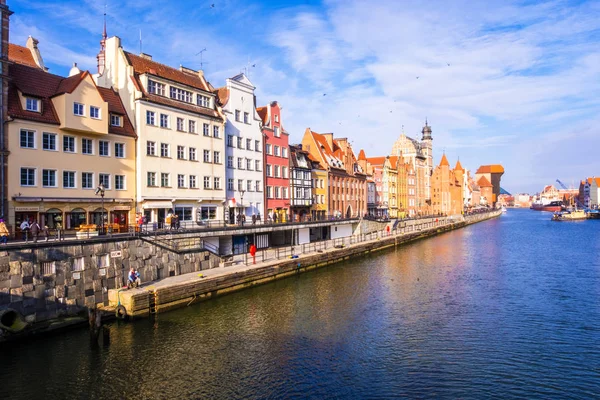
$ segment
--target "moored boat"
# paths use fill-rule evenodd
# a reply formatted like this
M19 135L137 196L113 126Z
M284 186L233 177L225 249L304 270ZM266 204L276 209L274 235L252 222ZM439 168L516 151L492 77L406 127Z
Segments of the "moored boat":
M558 221L567 221L582 220L587 219L587 215L585 211L583 210L575 210L571 211L555 212L551 220Z
M562 201L550 201L552 202L546 204L538 203L533 203L531 207L531 209L538 211L560 212L563 208L562 203Z

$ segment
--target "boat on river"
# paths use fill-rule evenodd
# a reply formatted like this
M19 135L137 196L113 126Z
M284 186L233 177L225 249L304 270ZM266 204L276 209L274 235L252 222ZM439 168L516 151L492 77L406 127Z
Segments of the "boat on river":
M531 209L538 211L540 211L559 212L563 210L563 205L562 201L551 201L551 202L544 204L545 203L534 202L531 207Z
M583 210L572 210L574 211L569 211L557 212L553 214L552 220L557 221L569 221L582 220L587 219L587 213Z

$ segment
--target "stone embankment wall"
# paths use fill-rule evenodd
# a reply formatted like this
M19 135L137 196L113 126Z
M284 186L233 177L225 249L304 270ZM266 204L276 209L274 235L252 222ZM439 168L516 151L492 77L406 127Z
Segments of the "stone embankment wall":
M97 243L75 243L49 247L37 247L0 253L0 310L10 308L19 312L30 323L43 321L62 316L74 315L88 308L108 302L108 290L125 286L130 266L139 270L143 282L207 269L219 266L220 259L208 252L177 254L158 247L146 241L132 239Z

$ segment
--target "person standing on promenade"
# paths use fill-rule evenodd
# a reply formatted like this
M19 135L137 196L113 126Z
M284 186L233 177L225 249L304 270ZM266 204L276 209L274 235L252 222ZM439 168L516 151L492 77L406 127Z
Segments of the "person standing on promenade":
M20 226L20 227L22 234L22 240L26 241L27 243L28 239L28 232L30 228L30 227L29 223L27 219L24 219Z
M36 220L32 220L34 221L30 224L30 228L32 237L34 243L36 243L38 239L39 233L41 229L39 225Z
M6 245L8 240L9 232L7 227L3 219L0 218L0 243L3 243L1 244Z

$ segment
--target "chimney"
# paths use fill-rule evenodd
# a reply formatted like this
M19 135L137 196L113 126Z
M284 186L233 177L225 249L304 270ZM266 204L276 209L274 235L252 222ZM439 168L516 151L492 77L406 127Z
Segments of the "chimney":
M48 68L45 67L41 54L38 47L39 41L31 36L29 36L27 41L26 43L26 47L30 50L35 61L39 68L45 71L48 71Z
M144 53L140 53L140 55L139 56L144 59L148 60L152 60L152 56L148 54Z

